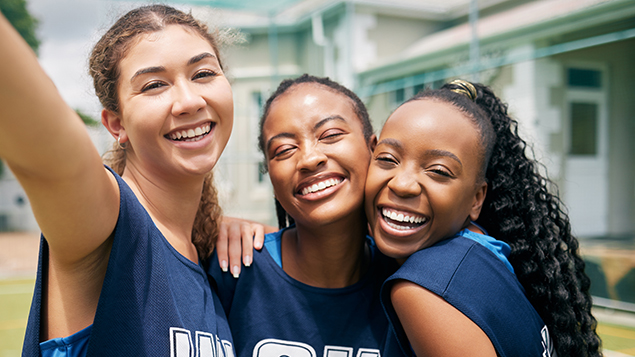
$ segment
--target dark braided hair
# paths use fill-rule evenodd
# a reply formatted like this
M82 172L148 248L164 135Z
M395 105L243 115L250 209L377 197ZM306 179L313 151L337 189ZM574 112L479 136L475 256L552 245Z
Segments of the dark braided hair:
M282 81L274 93L268 99L264 107L262 116L259 125L259 132L258 143L260 151L265 155L265 162L266 164L266 155L263 131L264 124L269 114L271 106L276 99L297 85L304 83L319 85L323 86L335 93L341 94L347 97L351 100L354 112L362 124L362 129L364 137L368 144L374 132L366 107L357 95L352 91L327 77L318 77L307 74L303 75L294 79L289 79ZM293 217L289 216L276 198L275 203L279 229L284 228L294 223Z
M474 101L457 83L448 83L438 90L422 92L410 100L429 98L450 103L466 114L475 124L481 135L483 146L483 169L488 187L486 197L477 223L487 230L488 234L509 244L511 248L509 260L529 300L550 330L558 357L601 356L600 347L601 342L595 330L597 323L591 312L592 303L589 293L590 281L584 272L585 263L579 254L577 239L571 234L570 222L559 197L548 190L556 185L539 173L540 163L527 156L527 151L531 152L526 142L518 136L518 122L508 116L507 107L488 87L481 84L473 84L476 93Z

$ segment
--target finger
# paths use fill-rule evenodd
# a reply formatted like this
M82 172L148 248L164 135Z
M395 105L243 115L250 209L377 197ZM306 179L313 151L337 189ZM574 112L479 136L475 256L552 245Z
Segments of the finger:
M240 274L242 262L241 261L242 250L241 235L241 223L234 223L229 226L228 235L228 246L229 264L232 274L234 278L238 278Z
M255 249L260 250L261 250L264 244L264 236L265 238L264 227L259 224L252 228L254 228L254 235L253 244Z
M228 272L228 242L227 235L228 225L221 221L219 228L219 233L218 238L216 244L216 249L219 263L220 267L223 272Z
M250 266L252 261L253 247L253 232L252 225L246 223L241 226L242 250L243 258L243 262L246 267Z

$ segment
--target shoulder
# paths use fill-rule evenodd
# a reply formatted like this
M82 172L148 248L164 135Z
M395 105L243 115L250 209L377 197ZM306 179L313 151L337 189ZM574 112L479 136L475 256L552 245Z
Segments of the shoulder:
M390 282L394 280L401 279L414 282L438 293L444 291L455 276L456 271L464 264L467 257L471 258L472 251L478 243L462 237L457 237L444 240L432 246L414 253L404 263L386 282Z
M391 301L413 349L417 355L424 354L439 356L472 355L476 352L478 356L496 356L496 352L488 337L479 326L461 312L438 295L416 284L406 281L397 281L391 291Z

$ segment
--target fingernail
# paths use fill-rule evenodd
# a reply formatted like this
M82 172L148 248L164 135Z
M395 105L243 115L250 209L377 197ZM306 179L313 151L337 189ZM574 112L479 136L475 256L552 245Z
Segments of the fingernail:
M244 264L247 268L248 267L251 265L252 259L251 261L251 256L247 255L248 256L245 256L244 260Z
M228 270L228 264L226 260L222 260L224 261L221 261L221 268L223 272L227 272Z
M234 278L238 278L240 273L239 268L238 266L234 266L233 268L232 266L232 274Z

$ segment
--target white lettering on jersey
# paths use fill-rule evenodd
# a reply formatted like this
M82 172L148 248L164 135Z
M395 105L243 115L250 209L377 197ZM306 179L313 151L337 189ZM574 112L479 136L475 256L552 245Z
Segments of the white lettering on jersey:
M189 330L175 327L170 327L170 357L194 357L191 335Z
M252 357L317 357L316 353L313 347L305 343L275 339L264 339L257 343L253 351ZM353 348L351 347L326 345L324 348L323 357L355 357ZM376 349L360 348L357 353L356 357L381 357L380 351Z
M381 357L380 351L376 349L371 349L361 348L358 350L357 357Z
M552 340L551 340L547 326L545 325L541 330L543 352L542 356L545 357L552 357L553 355L553 347Z
M195 345L192 340L190 331L182 328L170 327L170 357L234 357L233 348L231 342L225 340L221 340L216 336L207 332L195 331Z
M284 357L282 356L291 357L317 357L315 350L309 345L304 343L274 339L265 339L258 342L254 348L253 357Z
M216 337L210 333L197 331L196 333L197 353L197 357L210 356L216 356Z
M323 356L326 357L353 357L353 348L349 347L336 346L332 346L326 345L324 349L324 353Z

